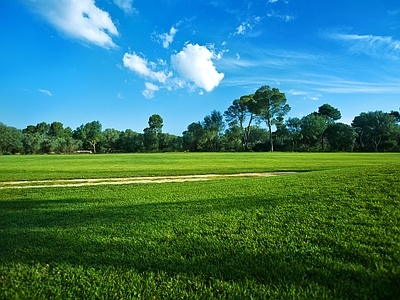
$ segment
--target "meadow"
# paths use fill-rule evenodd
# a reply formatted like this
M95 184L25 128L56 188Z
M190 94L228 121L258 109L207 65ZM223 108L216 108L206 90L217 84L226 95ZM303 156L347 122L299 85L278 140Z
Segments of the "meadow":
M0 156L0 299L400 299L400 154L315 153L166 153L161 154L80 155ZM295 173L272 177L233 177L194 182L107 185L72 187L52 187L51 182L56 179L103 178L205 174L227 174L277 171ZM48 180L50 186L42 188L9 188L8 181Z

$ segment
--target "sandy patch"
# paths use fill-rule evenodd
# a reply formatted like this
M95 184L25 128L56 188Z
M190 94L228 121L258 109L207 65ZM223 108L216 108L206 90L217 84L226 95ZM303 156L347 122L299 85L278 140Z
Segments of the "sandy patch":
M117 178L107 178L85 179L54 180L21 181L0 182L0 189L33 188L62 187L77 187L84 186L107 185L137 184L156 183L165 183L197 181L217 180L235 177L267 177L292 174L295 172L264 172L262 173L248 173L226 174L215 174L193 175L167 176L141 177Z

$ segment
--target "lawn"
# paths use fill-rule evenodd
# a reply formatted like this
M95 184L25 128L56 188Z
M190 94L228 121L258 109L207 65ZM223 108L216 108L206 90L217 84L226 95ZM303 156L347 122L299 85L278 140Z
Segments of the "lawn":
M315 154L305 153L155 153L153 154L129 154L107 155L56 155L0 156L0 181L22 180L60 179L91 178L172 175L205 174L211 173L226 174L245 172L288 171L310 171L334 169L348 167L363 166L365 167L400 162L400 153L373 154L357 153L319 153Z
M33 189L0 189L0 299L289 299L400 299L400 156L395 154L308 154L250 153L208 154L176 153L164 154L61 156L0 156L0 181L19 180L125 177L129 176L168 175L276 171L298 171L298 173L283 176L254 178L234 178L194 182L37 188Z

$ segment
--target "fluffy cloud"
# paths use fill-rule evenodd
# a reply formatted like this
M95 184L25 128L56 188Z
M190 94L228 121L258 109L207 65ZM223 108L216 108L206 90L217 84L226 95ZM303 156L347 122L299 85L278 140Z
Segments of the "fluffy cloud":
M133 7L133 0L113 0L115 4L127 14L130 14L134 12L135 11Z
M26 0L24 1L37 13L41 15L51 24L60 31L70 37L78 39L88 43L94 44L106 48L113 48L117 47L110 36L118 36L118 31L108 13L98 8L95 4L94 0L36 0L32 1ZM118 0L122 3L128 1Z
M220 83L224 76L224 73L218 73L213 63L212 59L215 58L215 54L208 49L207 47L196 44L187 44L183 49L183 50L176 54L171 56L171 62L173 67L179 72L181 76L195 83L198 87L202 88L208 92L212 91Z
M145 84L145 90L142 91L142 95L148 99L150 99L154 97L154 93L159 90L159 87L153 83L147 82Z
M178 31L176 28L172 27L171 28L169 32L170 33L167 33L161 34L157 36L158 38L161 42L164 48L168 48L169 46L173 41L175 35Z
M133 54L125 53L123 59L123 63L125 67L145 78L160 82L161 83L165 83L167 79L172 74L167 74L162 71L153 71L149 66L154 67L158 66L152 62L148 62L146 59L142 58L134 53Z
M246 29L249 24L243 23L236 29L235 35L236 34L241 34L243 35L245 33Z

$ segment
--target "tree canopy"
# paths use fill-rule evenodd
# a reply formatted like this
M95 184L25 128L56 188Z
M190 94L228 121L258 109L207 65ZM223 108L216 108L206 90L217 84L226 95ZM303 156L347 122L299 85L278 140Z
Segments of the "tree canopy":
M35 125L29 125L21 130L0 123L0 154L8 154L19 153L28 154L88 152L93 153L101 153L179 151L340 151L400 151L400 112L393 110L387 113L382 111L364 112L354 118L351 125L337 122L341 117L341 111L327 103L320 106L316 111L302 117L289 117L286 121L284 117L290 110L285 94L274 88L265 85L256 90L253 94L244 95L234 100L224 113L214 110L200 121L191 122L181 136L162 132L164 120L158 113L149 116L148 125L141 134L130 129L122 131L111 128L102 129L102 125L98 120L83 124L74 130L57 121L50 123L42 122Z
M285 94L280 92L278 88L272 88L272 89L268 86L262 86L255 92L254 97L254 103L250 107L250 111L256 115L262 120L266 122L269 132L269 137L270 151L274 150L272 130L272 126L276 122L277 118L286 115L290 110L290 106L286 102L287 100Z

